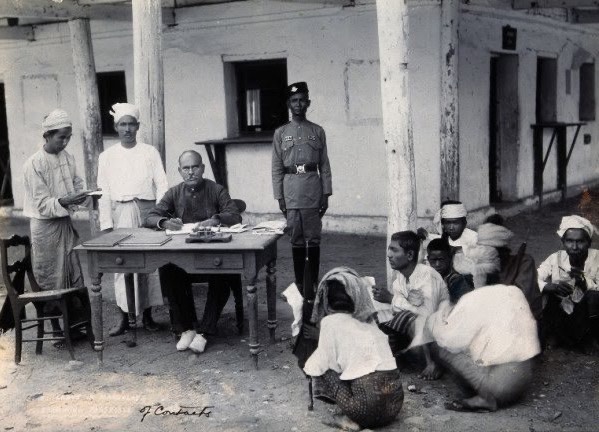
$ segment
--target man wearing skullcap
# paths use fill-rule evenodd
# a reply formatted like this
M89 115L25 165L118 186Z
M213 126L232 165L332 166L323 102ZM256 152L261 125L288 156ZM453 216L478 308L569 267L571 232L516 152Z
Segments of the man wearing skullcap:
M331 169L328 157L325 133L322 127L306 119L306 113L310 103L308 87L305 82L298 82L287 86L287 106L291 113L292 118L290 122L278 128L274 134L272 160L272 178L274 197L278 201L280 209L287 219L287 226L291 239L295 279L296 284L302 293L305 262L307 253L314 285L318 280L320 253L320 245L322 224L321 220L328 207L328 198L332 193Z
M139 127L139 109L134 105L127 103L115 103L110 113L114 118L114 127L119 136L120 141L100 154L97 183L103 194L99 202L100 229L104 231L116 228L133 228L140 227L148 213L162 197L168 188L166 176L159 153L153 146L136 141ZM136 316L143 310L142 324L148 331L159 330L151 315L151 307L163 304L158 275L153 273L149 275L139 274L135 277ZM108 332L112 336L121 335L129 328L127 298L123 274L115 274L115 295L117 304L120 309L120 319L116 326Z
M37 282L43 290L63 289L67 287L82 287L84 283L77 254L72 251L79 237L73 227L71 216L79 204L85 203L88 194L84 190L84 181L78 174L74 157L65 150L72 135L72 123L67 113L60 109L55 109L44 118L42 125L44 145L26 161L23 167L25 192L23 208L24 215L30 218L30 224L33 272ZM52 325L55 331L61 331L57 320L52 320Z
M558 232L564 249L550 255L538 268L539 286L543 294L545 306L543 320L548 336L555 336L557 344L562 344L572 348L585 350L593 344L599 335L598 327L599 313L599 250L590 248L594 229L593 223L580 216L574 215L563 217Z

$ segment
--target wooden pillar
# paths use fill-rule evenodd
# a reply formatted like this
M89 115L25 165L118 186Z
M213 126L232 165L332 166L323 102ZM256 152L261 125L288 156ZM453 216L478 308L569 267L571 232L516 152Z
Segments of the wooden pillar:
M98 157L103 150L103 143L98 91L89 19L82 18L69 21L70 35L78 100L82 138L84 149L84 165L86 176L86 182L88 189L95 189L97 185ZM91 208L90 213L90 225L92 237L98 232L99 226L97 209Z
M162 13L160 0L132 0L133 43L134 57L134 83L135 103L140 109L140 123L139 140L157 147L164 165L165 161L164 101L164 92L162 46Z
M387 235L388 241L392 233L402 230L415 229L416 217L416 203L415 174L408 73L408 9L406 0L376 0L378 29L383 125L388 176L388 206ZM391 283L392 271L388 265L387 270L387 283Z
M441 201L450 199L459 200L459 120L458 97L458 50L459 0L442 0L441 7L441 114L440 141L440 182L440 193Z

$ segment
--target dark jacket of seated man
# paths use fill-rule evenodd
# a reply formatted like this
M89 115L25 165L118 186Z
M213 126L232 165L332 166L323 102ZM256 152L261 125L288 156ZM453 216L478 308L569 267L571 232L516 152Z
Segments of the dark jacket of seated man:
M176 347L181 351L189 348L197 352L203 352L206 342L205 335L216 333L216 323L230 295L230 290L241 292L241 281L239 275L190 275L172 262L160 268L159 275L163 294L169 301L174 331L183 335ZM224 187L212 181L202 177L204 168L200 155L194 151L186 151L179 157L179 171L184 181L168 190L158 204L149 213L144 222L144 227L177 230L185 223L198 222L201 226L234 225L242 221L237 207ZM209 288L203 317L197 328L197 336L194 327L196 317L191 286L192 282L209 282ZM202 343L192 342L195 338L200 338Z

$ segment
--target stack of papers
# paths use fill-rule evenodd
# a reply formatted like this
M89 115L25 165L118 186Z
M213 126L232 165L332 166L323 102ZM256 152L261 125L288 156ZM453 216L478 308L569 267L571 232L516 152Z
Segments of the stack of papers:
M259 224L252 228L252 233L255 234L280 234L280 235L284 234L284 230L286 227L286 220L276 220L274 221L266 221Z
M102 235L96 238L83 242L82 245L86 247L110 247L114 246L123 240L131 236L131 234L124 234L121 232L114 232L114 231Z
M165 235L163 232L150 230L144 230L135 233L123 240L118 243L118 246L135 247L156 246L160 246L166 243L171 240L171 237Z
M217 227L209 227L213 232L232 233L239 233L244 232L249 230L248 224L237 224L230 227L223 227L225 226ZM197 223L188 223L183 225L183 228L180 230L166 230L166 235L180 235L185 234L185 235L193 233Z

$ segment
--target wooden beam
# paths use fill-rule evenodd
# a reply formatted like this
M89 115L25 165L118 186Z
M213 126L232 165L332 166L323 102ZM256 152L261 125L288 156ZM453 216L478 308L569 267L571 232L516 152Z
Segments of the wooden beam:
M140 108L140 120L141 124L139 134L140 140L157 148L164 164L165 160L164 100L163 60L162 55L162 12L160 0L132 0L133 22L134 82L135 103Z
M81 5L73 0L64 0L59 3L49 0L2 0L0 3L0 17L26 17L48 19L60 19L83 18L113 20L131 20L131 6L124 4L113 4Z
M441 94L440 149L440 195L441 201L450 199L455 200L459 199L459 118L458 95L458 50L459 0L443 0L441 7Z
M397 231L415 229L416 217L416 192L411 107L409 94L408 41L408 7L405 1L393 0L377 0L376 5L379 46L380 70L384 141L387 165L388 187L387 242L389 242L391 234ZM387 282L390 289L393 271L387 263Z
M512 5L513 9L522 9L545 8L565 8L586 7L590 7L595 6L599 7L599 0L513 0Z
M86 176L86 184L88 189L95 189L97 185L97 174L99 154L103 151L103 141L101 125L100 108L94 57L89 19L77 19L69 21L70 35L79 110L81 129L81 134L84 150L84 164ZM98 213L90 207L91 235L95 235L99 230Z
M35 39L34 31L33 26L16 26L12 27L0 27L0 40L23 40L34 41Z
M586 24L599 23L599 9L593 10L575 9L571 9L571 22L581 24Z

